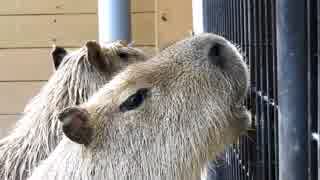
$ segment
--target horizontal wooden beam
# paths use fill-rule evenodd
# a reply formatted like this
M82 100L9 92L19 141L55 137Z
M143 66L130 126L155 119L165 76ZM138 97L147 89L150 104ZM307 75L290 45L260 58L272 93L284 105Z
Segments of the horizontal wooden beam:
M33 97L39 92L41 88L45 83L46 82L0 82L0 114L17 114L23 112L23 110L25 106L31 99Z
M20 117L19 115L1 115L0 113L0 139L6 136L10 131L11 130L13 129L15 124Z
M28 47L50 47L54 44L58 44L62 46L78 46L84 44L85 40L97 39L98 28L97 23L97 14L87 14L85 15L52 15L30 16L0 16L0 48L15 48L19 47L23 48Z

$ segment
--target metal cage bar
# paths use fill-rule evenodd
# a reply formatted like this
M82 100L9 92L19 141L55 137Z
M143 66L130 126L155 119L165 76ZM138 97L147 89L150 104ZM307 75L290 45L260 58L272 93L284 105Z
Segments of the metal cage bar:
M318 20L320 16L320 0L284 0L280 1L272 0L203 0L204 15L204 28L206 32L212 32L224 36L240 48L250 69L251 87L245 103L252 114L252 124L246 136L240 137L238 143L227 148L224 157L224 168L216 168L216 179L238 180L254 180L258 179L269 180L304 179L313 180L320 179L318 171L320 163L318 143L314 138L319 139L320 128L319 119L319 75L318 71L320 67L319 63L320 43L319 39L320 27Z
M298 0L283 0L276 3L277 9L277 42L278 46L277 50L278 62L278 81L279 125L279 175L281 180L299 180L308 178L308 165L307 158L308 154L307 147L307 111L307 96L308 90L307 75L308 70L307 61L303 60L307 55L306 33L307 34L305 13L306 9L306 5L304 1Z

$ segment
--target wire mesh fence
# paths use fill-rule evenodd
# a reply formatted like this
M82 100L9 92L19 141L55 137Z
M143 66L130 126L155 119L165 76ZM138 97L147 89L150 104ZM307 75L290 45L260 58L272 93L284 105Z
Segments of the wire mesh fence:
M221 35L238 45L245 57L247 63L250 68L251 88L246 104L252 113L252 124L246 136L242 136L237 144L230 146L222 156L223 162L210 164L211 172L209 179L244 180L267 180L288 179L286 174L300 174L304 179L313 180L318 179L318 170L320 163L318 154L317 141L319 128L318 119L318 104L319 100L318 87L319 78L318 74L319 64L318 58L320 44L319 38L320 3L316 0L295 1L281 0L202 0L204 32L212 32ZM296 54L285 49L291 46L288 42L281 42L279 36L285 34L286 28L280 24L282 20L295 25L301 25L301 31L287 35L294 40L300 38L302 44L292 45L294 47L301 47L303 58L294 61ZM292 115L301 114L303 118L291 120L298 126L297 128L303 137L294 140L286 136L286 117L280 118L280 104L285 116L287 112ZM295 142L301 145L301 159L297 158L297 164L292 165L287 162L294 162L294 156L290 156L291 148L295 148ZM300 92L299 97L294 97L295 89L305 90L305 94ZM284 148L288 148L288 157L283 158ZM287 93L282 89L286 84L290 85L286 90L293 93ZM283 58L284 52L290 52L287 60ZM295 63L302 63L301 69L296 68ZM290 13L290 9L297 8L296 14ZM285 104L285 98L294 104ZM298 82L289 76L297 76ZM288 172L284 170L283 166L288 166ZM290 101L296 98L302 102ZM279 162L284 165L279 167ZM292 4L285 4L285 1ZM293 27L289 23L288 27ZM291 62L291 53L293 53Z

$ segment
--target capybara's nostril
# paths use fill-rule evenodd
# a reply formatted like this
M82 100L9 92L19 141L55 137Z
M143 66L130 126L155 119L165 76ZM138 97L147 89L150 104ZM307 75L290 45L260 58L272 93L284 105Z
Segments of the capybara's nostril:
M223 51L224 45L220 43L214 43L210 48L208 54L209 61L215 65L220 66L222 66L223 60Z

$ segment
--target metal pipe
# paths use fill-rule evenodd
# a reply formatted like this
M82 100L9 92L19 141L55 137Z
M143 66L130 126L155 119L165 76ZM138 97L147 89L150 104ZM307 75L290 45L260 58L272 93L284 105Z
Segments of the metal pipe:
M98 3L98 8L99 30L99 41L102 42L111 42L117 40L125 40L129 42L131 41L131 27L130 4L130 0L99 0Z
M307 37L306 20L306 6L305 1L297 0L280 0L276 2L277 35L278 75L278 91L279 113L279 180L298 180L307 179L308 175L307 170L308 164L307 160L308 156L307 147L307 111L307 92L308 94L307 86L307 46L306 41Z

